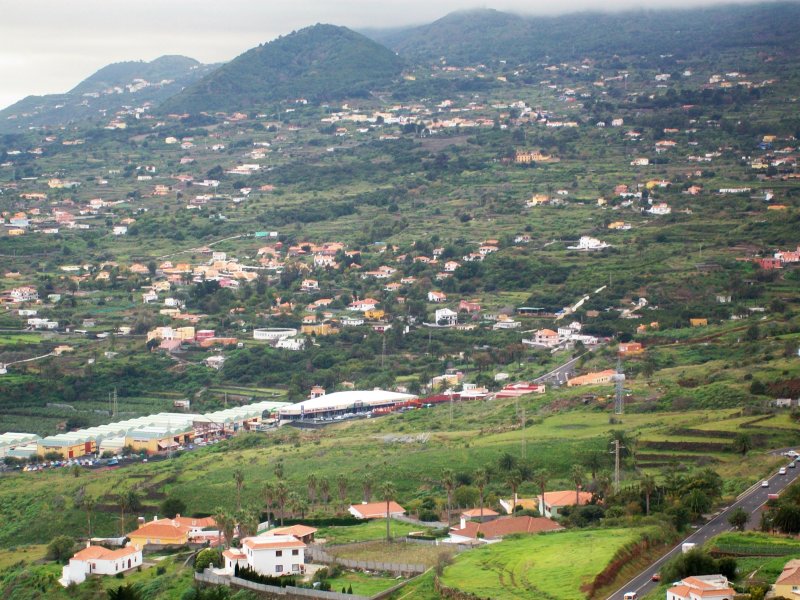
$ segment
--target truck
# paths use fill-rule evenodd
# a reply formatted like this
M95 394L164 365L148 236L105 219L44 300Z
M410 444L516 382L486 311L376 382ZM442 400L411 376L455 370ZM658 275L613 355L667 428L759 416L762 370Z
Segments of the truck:
M686 553L692 550L696 547L696 543L684 542L681 546L682 553Z

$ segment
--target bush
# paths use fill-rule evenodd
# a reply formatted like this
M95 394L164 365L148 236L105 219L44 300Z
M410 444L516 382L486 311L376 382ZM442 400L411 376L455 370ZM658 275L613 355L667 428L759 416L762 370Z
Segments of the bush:
M261 584L279 587L294 587L296 583L295 578L290 576L273 576L263 575L248 566L238 568L238 577L250 581Z
M730 579L734 579L736 575L737 564L735 559L727 558L716 560L709 554L701 549L696 548L669 561L662 570L662 578L666 581L678 581L690 576L715 574L719 573Z
M51 541L47 549L47 558L61 563L66 563L73 554L75 546L75 540L69 536L61 535L63 536L58 536Z
M207 548L200 551L195 558L195 572L201 572L210 566L219 567L223 566L222 555L218 550Z

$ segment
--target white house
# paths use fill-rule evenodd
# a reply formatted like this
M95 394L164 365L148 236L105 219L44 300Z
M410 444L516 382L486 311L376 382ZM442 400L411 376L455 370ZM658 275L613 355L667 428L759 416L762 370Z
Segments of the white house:
M384 500L383 502L363 503L350 506L348 510L356 519L364 519L385 518L387 511L387 504ZM390 517L402 516L405 512L404 508L394 501L390 501L388 509Z
M434 303L439 303L447 301L447 296L443 292L435 291L429 291L427 295L428 301Z
M670 206L667 203L661 202L653 204L651 208L647 212L654 215L666 215L670 214L672 210Z
M457 325L458 319L458 313L448 308L444 308L442 309L437 309L435 312L435 324L441 326L446 326L448 327Z
M676 585L669 588L666 593L666 600L733 600L736 591L730 585L726 577L722 575L705 575L685 578Z
M76 553L62 569L62 576L59 581L65 588L73 583L78 584L84 581L87 575L114 575L142 566L142 551L131 545L120 549L112 550L99 546L88 546Z
M245 538L242 543L242 548L248 566L260 574L274 576L280 576L286 574L299 574L305 571L305 561L304 552L307 544L290 535L271 535Z
M305 347L305 339L303 338L288 337L279 339L275 345L275 348L284 349L292 351L302 351Z
M127 233L127 226L114 226L112 230L113 235L117 236L126 235Z
M609 247L609 244L608 244L590 236L582 236L576 246L568 246L568 249L572 249L576 250L585 251L601 250Z

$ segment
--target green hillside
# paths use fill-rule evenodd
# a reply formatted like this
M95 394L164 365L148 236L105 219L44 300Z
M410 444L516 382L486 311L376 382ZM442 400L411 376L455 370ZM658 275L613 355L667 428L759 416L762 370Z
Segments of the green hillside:
M271 102L302 97L311 100L326 100L364 96L371 90L389 84L402 70L402 61L389 50L361 35L346 28L329 25L314 25L250 50L223 66L163 105L163 111L241 110Z
M202 65L196 60L188 57L176 55L164 55L149 62L141 61L125 61L108 65L100 69L79 84L68 93L73 94L80 94L100 91L108 87L117 86L123 86L129 83L134 79L142 79L153 82L157 82L167 79L175 79L184 76L187 72Z
M797 45L796 33L800 17L800 6L794 3L730 6L676 11L654 10L613 13L585 13L548 17L515 16L494 10L463 11L452 13L432 23L414 28L371 32L372 37L411 60L427 62L445 58L449 64L472 64L479 62L506 60L509 65L534 61L549 61L589 57L596 53L609 53L623 56L637 54L653 56L670 53L678 57L691 55L709 47L730 48L753 46L787 48Z

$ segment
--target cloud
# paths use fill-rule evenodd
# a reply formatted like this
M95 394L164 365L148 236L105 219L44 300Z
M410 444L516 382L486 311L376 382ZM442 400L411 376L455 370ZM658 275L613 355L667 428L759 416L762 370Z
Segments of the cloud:
M126 60L151 60L165 54L182 54L204 62L227 61L250 48L300 28L320 22L344 25L352 28L393 27L430 22L452 11L467 8L462 0L409 0L387 3L363 0L298 0L294 2L238 0L143 0L122 5L118 0L4 0L0 39L0 106L5 106L29 94L57 93L67 91L98 69L110 63ZM586 10L616 10L672 6L687 7L722 3L726 0L575 0L567 5L543 0L497 0L476 6L527 14L553 14Z

